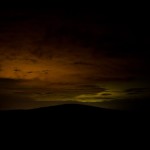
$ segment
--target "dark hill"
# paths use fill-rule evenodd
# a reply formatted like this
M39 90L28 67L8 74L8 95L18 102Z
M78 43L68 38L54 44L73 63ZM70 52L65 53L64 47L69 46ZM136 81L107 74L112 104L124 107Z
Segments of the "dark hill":
M60 116L63 115L69 116L70 115L97 115L104 114L117 115L118 113L122 113L123 115L124 111L115 110L102 108L91 106L79 104L65 104L61 105L53 106L37 108L24 110L5 110L0 112L3 114L13 114L11 115L16 114L16 115L23 114L37 114L50 115L50 116L55 114L56 115Z
M97 120L95 121L103 120L107 121L111 120L112 121L113 119L122 121L123 120L130 120L130 121L141 118L145 117L147 114L138 113L134 112L130 112L117 110L107 109L91 106L76 104L66 104L57 106L44 107L35 109L25 110L15 110L1 111L0 115L3 117L4 116L5 118L9 117L11 118L16 117L22 119L44 119L48 120L55 119L60 120L64 119L77 120L79 119L84 120Z
M2 130L2 128L11 129L14 127L21 128L21 130L27 129L25 128L34 129L38 133L39 130L44 130L46 127L46 133L49 129L50 132L56 132L52 129L56 129L59 131L63 131L71 129L71 132L75 132L76 134L76 128L83 130L84 130L84 132L92 131L99 132L112 132L113 130L114 134L118 129L125 133L127 128L131 130L134 129L141 127L141 123L145 126L141 128L144 129L146 124L147 126L148 124L148 114L143 114L123 111L107 109L83 105L75 104L66 104L64 105L54 106L48 107L29 110L19 110L1 111L0 114L1 125L0 126Z

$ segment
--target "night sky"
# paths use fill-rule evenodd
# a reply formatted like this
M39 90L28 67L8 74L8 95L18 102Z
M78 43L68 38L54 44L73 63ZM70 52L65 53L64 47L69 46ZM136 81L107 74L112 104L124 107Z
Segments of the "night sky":
M148 18L145 14L123 14L103 13L96 9L86 9L74 10L49 8L41 9L6 9L0 10L0 109L26 109L68 103L80 103L99 107L125 110L132 109L141 109L141 105L145 110L150 97L150 73L149 68L150 64L149 55L149 26L147 22Z

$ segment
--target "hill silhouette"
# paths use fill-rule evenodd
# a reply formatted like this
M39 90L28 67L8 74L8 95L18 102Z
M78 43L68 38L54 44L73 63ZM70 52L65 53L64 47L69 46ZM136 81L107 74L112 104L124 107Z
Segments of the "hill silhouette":
M27 119L25 118L31 119L29 118L40 119L44 119L44 118L48 120L49 119L66 119L75 120L79 119L90 120L113 120L129 120L131 121L137 119L143 118L147 116L148 114L137 112L131 112L118 110L108 109L91 106L79 104L64 104L62 105L54 106L38 108L26 110L16 110L0 111L0 115L3 116L13 118L13 117L17 117L21 119Z
M73 127L82 128L80 129L84 130L89 127L91 131L96 129L96 132L101 132L99 131L105 132L114 131L120 128L123 132L125 128L134 129L142 124L144 125L144 129L149 123L148 122L148 114L143 113L131 112L116 110L107 109L96 107L84 105L76 104L62 104L64 105L53 106L34 109L26 110L18 110L0 111L1 125L1 127L6 128L7 126L7 129L13 126L14 127L18 126L22 128L23 129L27 127L30 128L34 128L37 126L41 129L45 128L45 127L50 130L53 130L53 128L57 128L58 131L71 128L74 131ZM38 128L37 131L38 133Z

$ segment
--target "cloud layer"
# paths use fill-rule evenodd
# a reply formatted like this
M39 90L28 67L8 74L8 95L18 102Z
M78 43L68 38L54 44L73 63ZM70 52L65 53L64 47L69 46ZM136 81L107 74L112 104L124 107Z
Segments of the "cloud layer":
M9 11L0 13L0 98L1 108L4 107L4 104L9 106L15 103L15 107L22 102L27 103L40 102L55 101L65 101L96 102L120 100L122 99L131 97L136 98L144 96L149 96L149 87L147 87L148 80L150 74L148 66L149 60L145 48L140 47L137 41L138 37L131 30L131 26L126 23L120 23L105 15L96 15L96 13L91 14L87 13L66 15L69 14L64 12L48 11L48 10L40 13L38 12L27 11L13 12ZM124 87L124 82L131 83Z

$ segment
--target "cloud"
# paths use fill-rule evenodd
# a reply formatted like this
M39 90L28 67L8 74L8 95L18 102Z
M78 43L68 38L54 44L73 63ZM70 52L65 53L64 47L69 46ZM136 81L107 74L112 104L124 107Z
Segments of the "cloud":
M2 18L1 22L0 35L0 92L2 99L11 99L9 98L20 100L25 98L31 101L37 100L41 101L62 100L71 100L75 99L84 101L94 101L109 100L115 98L119 98L124 96L128 97L132 95L147 94L148 96L149 89L141 88L127 88L126 90L114 91L113 89L100 86L102 82L110 82L115 81L120 82L119 85L113 84L121 88L121 83L125 81L131 81L142 78L149 77L149 71L148 67L149 62L148 55L146 57L144 48L139 49L136 38L126 24L122 24L112 23L110 17L96 15L96 13L92 16L85 14L76 16L77 14L70 17L68 13L63 15L59 12L54 14L45 12L37 13L32 13L24 11L25 12L12 14L10 12L5 14L1 13Z
M0 78L0 90L4 88L14 88L20 84L22 82L26 80L22 79L18 79L6 78Z
M136 95L143 94L143 95L150 92L150 88L129 88L130 89L126 89L124 92L130 95Z
M12 95L4 94L0 94L0 110L5 110L20 109L31 109L35 108L44 107L56 105L59 105L64 103L66 102L60 101L36 101L30 97L28 96Z
M2 27L3 32L0 36L1 39L0 44L0 58L2 67L2 71L0 73L0 77L23 78L29 79L38 78L53 80L57 80L59 79L51 79L55 76L53 74L57 75L57 77L59 73L60 77L59 80L62 80L62 76L67 76L68 80L70 79L70 81L74 80L73 78L84 80L86 78L93 79L98 77L101 78L105 77L109 79L109 78L133 76L137 75L137 73L139 77L144 67L143 63L133 55L131 58L130 54L135 52L134 48L135 42L133 42L132 37L130 31L125 25L106 25L97 23L97 16L92 22L94 23L86 23L89 21L86 17L82 16L85 19L78 19L75 17L71 19L65 18L61 18L59 15L53 16L44 13L39 16L34 16L29 19L22 21L18 18L18 22L14 22L14 25L11 25ZM13 68L17 68L20 72L16 73ZM49 70L47 75L42 70ZM24 15L27 13L27 18L29 17L27 11ZM74 74L77 77L73 77ZM139 63L141 65L139 68ZM28 73L32 71L33 73ZM124 49L122 48L127 47Z
M30 97L31 96L25 93L22 93L18 94L17 91L20 92L25 90L21 85L22 82L24 82L24 80L18 79L4 78L0 78L0 109L2 109L7 106L11 107L11 105L16 105L17 108L17 104L22 103L29 101L33 101L34 100Z
M108 101L112 101L112 100L120 98L120 97L122 94L121 90L120 92L118 91L113 91L112 89L108 89L102 88L104 89L96 93L92 92L94 93L91 92L90 94L82 94L75 97L75 100L82 102L99 102Z
M90 94L107 91L108 90L97 85L90 84L84 83L73 83L75 84L68 82L70 83L54 83L46 82L38 80L27 80L15 79L5 78L1 78L0 81L0 96L5 99L9 102L8 99L12 97L12 101L16 102L16 100L24 101L26 98L27 102L28 100L37 101L74 101L76 96L83 94Z

